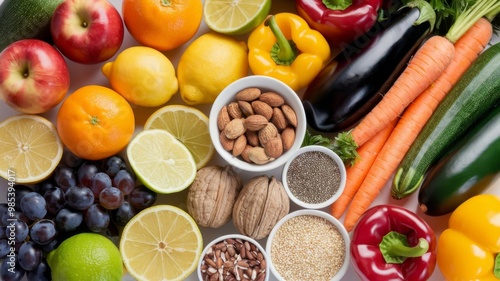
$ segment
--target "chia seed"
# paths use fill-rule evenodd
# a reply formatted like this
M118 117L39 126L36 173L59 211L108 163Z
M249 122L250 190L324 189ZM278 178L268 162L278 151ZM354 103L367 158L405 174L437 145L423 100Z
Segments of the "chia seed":
M326 153L318 151L308 151L299 155L291 161L288 169L286 178L288 186L293 195L303 202L311 204L317 204L328 200L339 189L340 181L340 169L336 162L329 156Z

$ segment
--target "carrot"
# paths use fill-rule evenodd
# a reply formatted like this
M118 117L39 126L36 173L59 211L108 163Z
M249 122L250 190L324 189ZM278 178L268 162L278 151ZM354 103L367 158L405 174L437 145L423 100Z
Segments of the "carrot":
M479 19L483 16L493 12L497 12L500 7L500 2L497 0L484 0L482 1L476 1L475 4L460 15L445 36L434 35L421 46L401 75L379 103L361 121L352 131L340 133L336 138L336 152L342 157L345 162L353 162L358 156L356 149L378 132L384 128L390 122L399 116L418 96L438 79L452 60L456 52L454 44Z
M344 224L347 229L351 229L362 214L368 208L391 177L411 145L440 102L451 89L484 49L490 40L492 35L492 24L487 20L481 17L455 44L455 55L453 60L438 79L420 95L415 100L404 112L391 134L380 151L373 163L358 191L352 200L351 206L347 212Z
M340 196L331 206L331 214L338 219L341 217L366 176L376 157L391 133L396 124L397 120L393 120L389 125L360 147L358 152L360 156L360 160L353 165L346 167L346 184L343 192Z

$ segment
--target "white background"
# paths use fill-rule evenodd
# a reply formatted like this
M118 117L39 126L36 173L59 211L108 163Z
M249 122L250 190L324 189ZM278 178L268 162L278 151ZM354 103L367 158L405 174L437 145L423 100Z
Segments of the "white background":
M104 63L93 65L82 65L67 61L70 69L71 81L70 89L68 94L85 85L94 84L109 86L107 79L101 73L100 68ZM375 205L388 203L403 206L415 212L425 219L439 236L440 232L446 228L447 222L449 216L435 217L430 217L420 212L415 194L405 199L399 201L395 200L390 197L390 186L387 184L381 193L373 204ZM219 229L209 229L201 228L205 244L220 235L237 232L230 220L226 225ZM186 192L180 192L180 193L168 195L159 195L157 204L172 204L181 207L185 207ZM136 132L140 131L147 118L158 108L150 108L133 106L136 120L137 127ZM296 12L293 0L273 0L271 11L272 14L283 12ZM194 38L193 39L177 49L170 51L164 53L172 62L176 67L179 58L183 51ZM4 103L0 101L0 122L6 118L19 113L9 107ZM138 45L125 28L125 37L122 45L120 51L128 47ZM5 180L0 179L0 202L6 202L5 198L7 185ZM500 196L500 177L496 181L486 192L496 194ZM351 266L344 279L345 280L359 280L359 279ZM54 108L48 112L40 115L54 121L58 108ZM216 154L209 165L225 165L222 159ZM200 27L195 37L210 31L203 21ZM167 104L184 104L177 93ZM430 280L444 280L436 265L436 269ZM273 175L280 178L281 174L281 167L265 173L270 176ZM241 173L244 182L259 174ZM121 12L121 0L110 0L111 3ZM202 105L197 107L208 115L210 110L210 105ZM197 277L194 272L187 280L197 281ZM291 211L296 210L299 208L291 202ZM265 248L266 238L259 241ZM246 40L246 36L235 37L241 40ZM133 280L129 276L125 276L123 280ZM303 94L303 90L298 92L299 95ZM322 210L328 212L328 207ZM270 280L276 280L273 276ZM498 37L493 40L498 41ZM4 1L0 0L0 4Z

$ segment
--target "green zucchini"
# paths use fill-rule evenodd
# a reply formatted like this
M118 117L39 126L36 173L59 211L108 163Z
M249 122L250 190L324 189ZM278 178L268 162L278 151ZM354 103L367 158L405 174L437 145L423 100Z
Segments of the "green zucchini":
M50 30L50 22L55 9L64 0L4 0L0 6L0 52L11 43L18 40L31 38L43 40L47 42L52 42Z
M445 154L450 145L457 140L500 101L500 43L496 43L483 52L472 64L459 81L443 99L412 144L396 170L391 189L391 196L396 199L401 199L407 197L419 188L429 167Z
M449 152L434 165L429 169L418 194L418 201L421 208L424 213L431 216L441 216L452 212L461 204L471 197L480 194L495 178L496 174L500 172L500 106L498 106L484 118L469 132L455 144Z

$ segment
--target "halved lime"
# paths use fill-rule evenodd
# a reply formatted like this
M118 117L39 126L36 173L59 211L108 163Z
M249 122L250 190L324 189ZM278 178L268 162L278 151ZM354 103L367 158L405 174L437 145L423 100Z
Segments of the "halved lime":
M241 35L249 32L263 22L269 13L271 6L271 0L206 0L204 3L204 9L203 11L204 19L208 27L214 31L225 34L234 35Z
M184 144L175 138L172 134L165 130L160 129L142 130L132 139L127 148L127 156L131 167L141 182L150 189L158 193L172 193L180 191L188 187L193 181L196 175L197 170L195 161L191 153Z

